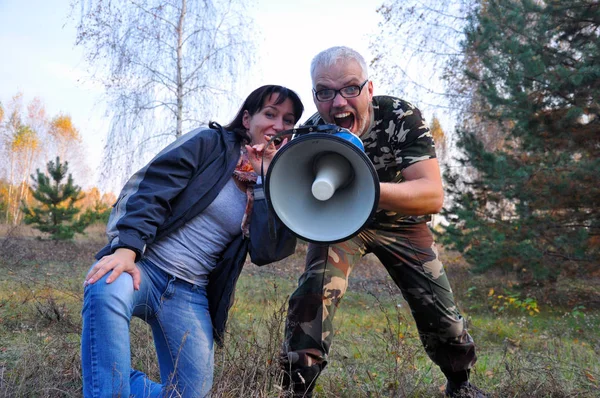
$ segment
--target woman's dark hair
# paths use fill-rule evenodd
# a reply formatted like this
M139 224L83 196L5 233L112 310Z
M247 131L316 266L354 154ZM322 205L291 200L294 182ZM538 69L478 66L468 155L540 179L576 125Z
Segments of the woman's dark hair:
M223 128L235 132L242 142L250 142L251 140L246 129L243 125L243 121L244 111L247 111L252 116L259 112L263 107L272 94L278 94L277 100L275 101L275 105L279 105L289 98L293 102L294 123L298 122L304 110L304 107L298 95L292 90L282 86L276 85L264 85L254 90L246 99L233 120Z

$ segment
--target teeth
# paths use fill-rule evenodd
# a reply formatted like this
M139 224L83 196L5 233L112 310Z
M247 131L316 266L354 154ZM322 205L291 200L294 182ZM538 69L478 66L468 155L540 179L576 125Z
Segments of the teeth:
M334 115L334 118L339 119L347 117L351 115L351 113L349 112L345 112L343 113L339 113Z

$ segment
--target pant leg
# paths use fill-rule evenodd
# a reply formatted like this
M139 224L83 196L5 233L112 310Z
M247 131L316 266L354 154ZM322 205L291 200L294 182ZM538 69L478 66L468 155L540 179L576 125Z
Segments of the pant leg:
M399 287L409 305L417 326L420 338L428 355L449 378L460 378L467 375L467 371L476 362L475 346L473 340L466 330L465 321L456 307L452 290L437 251L431 232L426 224L416 224L400 232L370 231L376 238L370 240L369 248L379 259L386 268L394 281Z
M155 317L149 321L153 331L153 335L160 366L161 381L165 387L165 396L182 397L204 397L208 395L213 383L214 361L213 330L209 309L206 289L175 278L173 277L161 298L160 308Z
M83 323L81 349L83 381L83 392L85 397L106 397L121 396L128 397L132 392L130 388L130 378L133 374L131 367L131 358L129 330L131 318L135 313L142 316L152 314L157 309L156 280L150 277L143 266L138 265L141 273L140 290L134 291L132 277L125 272L113 282L107 285L106 280L111 272L93 284L85 287L82 314ZM146 378L141 372L136 372L136 380L141 381L147 396L160 392L160 387Z
M333 319L337 308L347 288L349 275L354 265L364 254L364 243L359 235L351 240L341 243L330 245L309 244L307 253L305 270L299 279L298 287L290 297L281 362L284 369L288 374L296 369L304 368L307 372L312 374L316 372L316 378L321 369L327 364L327 358L334 334ZM319 369L308 369L317 363Z

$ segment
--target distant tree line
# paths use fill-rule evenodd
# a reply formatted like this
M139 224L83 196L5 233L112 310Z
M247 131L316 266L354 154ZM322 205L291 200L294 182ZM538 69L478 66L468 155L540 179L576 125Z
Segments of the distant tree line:
M77 188L75 197L68 193L73 199L69 205L67 200L58 200L54 205L60 212L65 211L73 216L68 220L91 223L103 220L115 199L112 193L103 194L95 187L83 192L77 187L71 174L67 174L67 164L73 164L77 175L83 180L87 175L86 155L78 129L74 126L70 116L62 113L53 117L48 117L43 104L39 98L35 98L25 107L22 93L18 93L5 105L0 103L0 222L14 225L31 221L33 209L38 209L46 205L37 191L45 189L54 180L56 192L52 200L60 199L60 193L65 187L58 188L60 181L55 181L50 167L55 168L69 180L67 191ZM58 211L50 211L57 221ZM55 238L60 234L49 233ZM37 220L42 221L43 217Z

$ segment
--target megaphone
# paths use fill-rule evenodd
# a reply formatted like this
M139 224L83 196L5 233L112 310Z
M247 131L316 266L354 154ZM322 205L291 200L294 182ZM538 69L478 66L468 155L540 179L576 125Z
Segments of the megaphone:
M334 125L322 125L291 130L293 138L276 153L268 169L264 184L265 194L271 209L278 219L293 233L302 240L315 243L334 243L344 241L356 235L370 220L377 209L379 198L379 180L373 164L364 152L364 148L359 138L348 130Z

